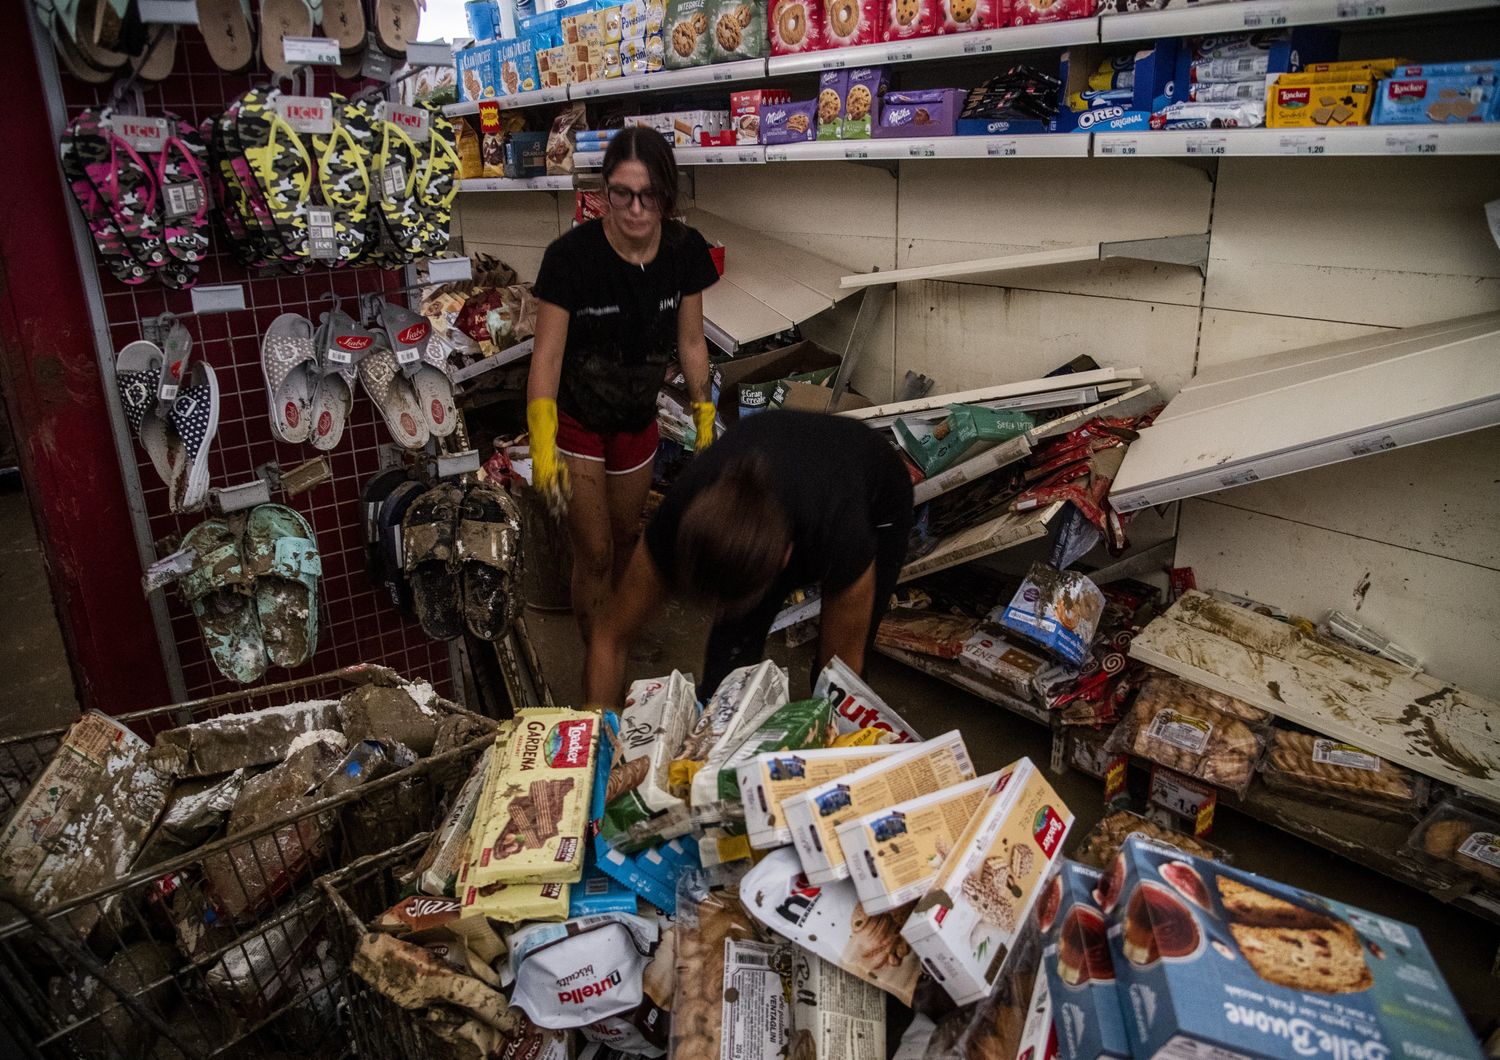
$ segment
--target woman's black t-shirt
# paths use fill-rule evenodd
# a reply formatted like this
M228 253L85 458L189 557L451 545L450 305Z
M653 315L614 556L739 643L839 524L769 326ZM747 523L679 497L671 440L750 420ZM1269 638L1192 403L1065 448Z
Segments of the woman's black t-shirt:
M656 397L670 364L677 360L678 308L683 298L706 289L719 279L705 240L695 229L675 221L664 222L657 256L643 267L625 262L608 243L601 220L591 220L562 235L547 248L534 288L535 296L569 311L570 317L558 394L559 409L598 434L644 430L656 417Z

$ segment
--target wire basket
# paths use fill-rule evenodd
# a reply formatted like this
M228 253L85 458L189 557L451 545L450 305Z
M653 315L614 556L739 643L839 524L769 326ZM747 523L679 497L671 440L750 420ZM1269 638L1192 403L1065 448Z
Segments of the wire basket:
M335 959L327 892L316 880L360 867L360 883L394 889L390 869L425 848L426 833L441 820L442 810L493 737L488 734L367 782L130 874L94 891L37 911L23 895L0 895L0 1056L145 1058L337 1056L356 1048L344 1014L349 990L347 958ZM381 667L356 667L303 679L118 717L142 735L190 722L318 697L336 697L356 685L395 675ZM0 772L27 785L4 793L9 813L41 771L65 731L60 729L0 741ZM436 696L430 704L441 713L478 717ZM219 899L229 887L241 898L228 913Z

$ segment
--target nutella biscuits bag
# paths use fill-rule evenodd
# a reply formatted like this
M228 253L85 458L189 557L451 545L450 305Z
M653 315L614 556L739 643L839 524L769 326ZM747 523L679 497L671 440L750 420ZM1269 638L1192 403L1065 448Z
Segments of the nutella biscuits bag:
M537 1026L557 1030L581 1027L637 1007L643 998L643 974L659 940L659 929L654 922L631 914L611 913L572 919L560 924L533 925L520 928L510 936L511 968L516 980L512 1000Z

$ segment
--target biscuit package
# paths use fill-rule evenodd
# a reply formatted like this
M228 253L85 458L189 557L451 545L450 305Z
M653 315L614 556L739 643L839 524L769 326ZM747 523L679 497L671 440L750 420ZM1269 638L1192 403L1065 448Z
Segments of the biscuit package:
M674 670L669 676L633 682L627 691L610 772L600 832L610 845L623 850L635 850L689 833L691 824L685 800L671 792L670 769L698 715L692 679Z
M869 728L890 732L895 742L906 743L921 740L920 736L838 657L833 656L815 681L814 695L828 698L833 706L834 722L842 736Z
M693 790L697 773L712 761L716 770L757 726L788 700L786 675L773 661L766 660L756 665L743 667L730 672L715 691L687 737L669 772L671 792L678 797L687 798Z
M1376 83L1372 75L1367 74L1340 81L1315 80L1321 75L1284 74L1268 87L1266 105L1266 125L1275 128L1362 125L1369 124Z
M1073 815L1030 760L1023 757L1002 770L981 806L939 870L931 889L919 900L901 932L929 972L958 1004L967 1004L986 996L1004 971L1006 960L1034 903L1061 852L1062 844L1073 821Z
M762 144L777 145L809 141L815 138L817 103L813 100L774 105L765 108L760 119L760 133Z
M512 1000L536 1025L550 1029L572 1029L633 1009L642 1002L643 973L659 940L659 929L653 921L624 912L574 918L562 924L527 925L516 930L509 937L511 971L516 978Z
M840 139L845 97L848 89L850 70L841 69L823 71L819 77L817 101L817 139L822 140Z
M1023 26L1091 17L1094 13L1094 0L1010 0L1010 11L1009 26Z
M846 822L836 830L861 902L868 912L884 912L922 897L1000 774L992 773L974 780L896 804Z
M832 748L794 752L771 752L757 755L737 767L749 846L765 850L792 844L792 834L782 809L783 802L817 785L837 778L888 757L901 749L897 744L876 746Z
M880 119L874 130L874 135L880 137L955 136L957 120L965 99L965 90L956 88L887 93L884 97L880 109Z
M763 57L767 52L767 12L764 0L717 0L709 6L711 63Z
M454 59L460 102L473 102L496 97L496 63L499 46L495 41L474 45L455 51Z
M1228 862L1232 859L1226 851L1202 839L1165 827L1150 819L1126 810L1120 810L1105 816L1084 837L1076 852L1076 859L1083 864L1096 868L1104 868L1111 864L1128 836L1138 833L1161 845L1173 846L1197 857Z
M749 914L766 927L814 955L893 995L906 1006L911 1004L921 969L910 945L901 937L900 928L907 910L903 908L884 914L870 914L862 908L852 882L845 880L822 885L812 884L802 871L795 853L786 847L770 853L740 880L740 898Z
M1454 75L1392 78L1378 82L1372 124L1474 123L1497 120L1497 81L1500 77L1495 74L1452 74Z
M1044 563L1034 563L1012 600L998 616L992 615L992 620L1040 644L1062 660L1076 666L1086 660L1104 609L1104 596L1084 574L1069 570L1061 571Z
M888 42L919 38L934 35L939 31L939 5L942 0L885 0L886 5L883 23L883 39Z
M714 756L694 779L691 804L694 823L700 825L725 821L742 825L746 818L738 771L739 766L764 753L788 752L814 748L826 748L837 735L831 720L831 705L826 698L816 697L786 704L762 720L725 758Z
M761 125L763 111L772 105L790 103L790 94L783 90L757 89L743 92L732 93L730 97L730 114L738 144L761 144Z
M822 0L823 12L824 48L835 48L877 43L882 37L885 0Z
M884 67L868 68L857 68L849 70L844 94L842 117L840 125L840 137L844 139L871 138L876 114L887 86Z
M974 778L975 771L961 735L956 729L935 739L906 747L898 753L782 801L782 807L800 860L811 882L822 883L848 878L850 871L836 831L840 824L916 796L928 794Z
M937 0L938 6L935 18L938 32L944 34L1001 28L1010 24L1010 0Z
M770 975L770 948L756 941L755 926L733 891L711 891L706 875L700 871L687 873L679 880L676 904L674 987L669 1055L673 1060L713 1060L728 1056L757 1060L772 1060L785 1045L787 1014L784 996L778 988L775 999L769 995L779 981L748 973L755 968ZM751 1012L735 1010L742 987L746 993L745 1003L764 1017L760 1041L739 1040L740 1051L731 1051L730 1044L740 1038L739 1026Z
M879 989L831 963L798 947L792 947L791 991L793 1000L790 1043L787 1056L793 1060L857 1060L885 1056L885 998Z
M1110 752L1131 754L1242 795L1248 788L1265 743L1264 727L1270 716L1252 706L1227 697L1207 698L1215 695L1169 675L1153 674L1144 681L1130 712L1119 723L1105 745Z
M1381 816L1412 816L1425 804L1428 780L1352 745L1308 733L1279 729L1274 731L1259 768L1267 787L1276 791L1322 801L1357 812Z
M1057 1034L1059 1055L1066 1060L1094 1060L1108 1056L1127 1060L1131 1055L1107 937L1107 923L1094 896L1100 882L1100 871L1065 859L1037 901L1036 919L1044 947L1043 965Z
M513 95L520 92L530 92L540 87L534 49L530 40L512 40L501 42L498 56L497 95Z
M768 28L771 55L797 54L820 49L824 46L824 21L822 0L770 0Z
M709 0L669 0L665 8L664 39L664 65L666 69L677 69L705 65L713 61L714 28L710 16L716 5Z
M1500 816L1460 799L1450 799L1439 804L1420 824L1408 842L1408 847L1429 863L1474 881L1493 893L1500 894Z
M1129 839L1097 891L1109 928L1107 936L1132 1055L1151 1056L1166 1048L1181 1054L1291 1058L1313 1055L1477 1060L1483 1053L1419 932L1412 926L1218 863L1198 859L1136 836Z

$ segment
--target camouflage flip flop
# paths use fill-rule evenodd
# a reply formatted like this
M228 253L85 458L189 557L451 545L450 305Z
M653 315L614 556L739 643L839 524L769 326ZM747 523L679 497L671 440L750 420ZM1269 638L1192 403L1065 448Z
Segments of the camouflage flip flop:
M417 206L421 219L419 230L422 255L431 257L446 250L449 242L452 205L459 188L458 176L460 164L454 143L453 123L436 107L429 107L429 137L424 155L420 160L415 190Z
M88 176L87 163L104 161L107 144L102 137L97 114L85 109L66 126L60 140L59 151L62 170L93 238L99 256L115 278L126 284L133 285L145 282L149 271L131 255L108 209Z
M198 621L210 658L225 677L241 684L251 684L263 676L266 666L266 655L252 591L252 580L244 564L237 535L223 521L208 520L189 531L180 544L182 548L195 550L197 555L192 567L178 583L178 588L190 605Z
M403 519L404 567L412 592L416 615L425 634L437 640L449 640L463 635L465 623L460 603L459 566L455 536L463 495L458 486L444 482L421 494L413 503Z
M461 567L463 612L468 631L481 640L496 641L508 633L524 602L521 595L522 578L521 519L518 507L507 493L487 482L469 487L463 501L456 534L457 553Z
M81 151L88 177L110 215L132 257L148 269L158 269L167 263L168 255L163 243L157 204L157 188L151 168L131 146L106 128L107 113L99 117L92 129L83 120L75 124L75 142Z
M369 216L371 188L370 153L341 118L344 110L351 105L335 95L335 123L333 132L327 137L312 136L313 151L317 161L317 186L320 199L333 213L335 241L340 265L352 264L363 255L369 235Z
M422 254L421 228L423 219L416 201L416 184L419 156L418 149L404 130L391 121L378 119L373 123L379 143L376 158L376 171L382 192L380 199L381 216L391 241L404 256L412 257Z
M289 254L297 258L307 258L309 229L307 209L317 169L300 136L271 106L272 95L252 91L242 97L236 127L245 158L255 182L264 194L265 205L274 221L276 232Z
M318 632L317 587L322 565L312 528L301 514L280 504L262 504L251 510L244 532L243 553L247 570L253 575L255 604L266 655L272 665L291 669L307 661L315 650Z
M169 133L157 161L156 172L160 208L164 223L163 238L168 253L179 262L198 264L206 256L209 244L206 220L210 204L208 181L206 173L207 149L196 128L185 121L169 115Z
M248 233L258 244L261 256L269 260L285 259L291 255L277 232L275 220L266 204L264 193L256 181L238 132L238 121L243 98L232 103L219 118L217 124L221 171L238 206L241 219Z

